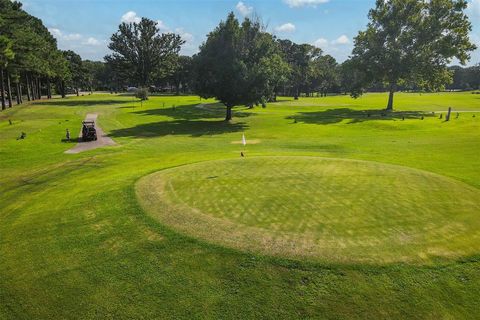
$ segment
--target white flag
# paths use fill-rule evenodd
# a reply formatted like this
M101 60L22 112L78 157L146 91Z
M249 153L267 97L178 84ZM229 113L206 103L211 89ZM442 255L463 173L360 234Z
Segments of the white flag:
M246 143L246 139L244 133L242 136L242 143L245 147Z

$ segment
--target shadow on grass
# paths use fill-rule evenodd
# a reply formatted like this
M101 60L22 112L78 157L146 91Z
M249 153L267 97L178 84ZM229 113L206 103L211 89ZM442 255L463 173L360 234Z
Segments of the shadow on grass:
M125 128L114 130L108 135L113 138L124 137L151 138L172 135L187 135L193 137L198 137L208 135L215 135L227 133L231 133L244 131L248 126L244 123L231 123L224 121L192 120L176 120L172 121L168 121L140 124L129 128Z
M53 99L48 101L44 101L34 102L35 105L58 106L72 107L79 106L107 105L122 104L133 102L130 100L87 100L77 99L73 100L65 99Z
M176 119L192 120L203 119L223 119L225 116L225 107L220 104L206 104L201 107L197 104L187 104L189 105L170 106L160 107L162 108L140 110L135 112L136 114L154 116L152 115L164 116ZM232 109L233 118L243 118L255 115L255 113L239 111L240 107Z
M61 142L64 143L72 143L76 144L78 143L85 142L79 137L77 138L72 138L68 140L64 138L65 139L61 139Z
M384 110L355 110L348 108L338 108L336 109L329 109L325 111L307 112L301 112L286 118L296 121L311 124L322 124L324 125L338 123L344 120L350 120L346 123L351 124L374 120L382 120L399 121L411 119L416 119L420 120L427 117L433 117L436 115L432 112L414 111L397 111L387 112Z

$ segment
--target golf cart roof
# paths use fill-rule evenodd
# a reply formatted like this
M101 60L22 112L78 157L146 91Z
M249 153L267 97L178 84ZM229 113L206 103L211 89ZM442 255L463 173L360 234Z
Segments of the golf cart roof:
M87 121L83 121L82 124L85 126L90 127L94 127L95 125L94 121L92 120L85 120Z

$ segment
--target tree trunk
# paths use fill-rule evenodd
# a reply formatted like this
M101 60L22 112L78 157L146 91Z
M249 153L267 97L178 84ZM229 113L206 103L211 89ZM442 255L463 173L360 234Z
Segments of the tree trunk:
M76 91L77 98L79 95L79 89L77 86Z
M4 76L3 69L0 68L0 93L1 105L1 109L4 110L6 109L5 100L5 93Z
M18 84L19 93L20 103L23 104L23 93L21 80Z
M12 97L11 86L10 75L7 69L6 73L7 79L8 98L9 102L9 108L13 107L12 106Z
M27 100L30 101L31 101L31 96L30 91L29 80L28 73L25 73L26 82L25 80L26 86Z
M226 109L226 114L225 121L230 121L232 118L232 106L228 106L227 104Z
M41 99L42 95L41 88L41 82L40 78L37 78L38 92L38 99Z
M30 77L30 79L29 83L31 90L32 99L33 101L37 100L37 96L36 87L34 84L34 78L32 74Z
M50 78L47 78L47 98L50 99L52 98L51 91L51 87Z
M391 84L389 90L389 96L388 103L386 109L386 111L392 111L393 109L393 101L395 90L395 85L393 84Z
M15 85L16 87L16 100L18 106L21 103L20 98L20 86L18 81Z
M60 85L61 89L61 94L62 98L65 98L66 97L65 90L65 82L62 80Z

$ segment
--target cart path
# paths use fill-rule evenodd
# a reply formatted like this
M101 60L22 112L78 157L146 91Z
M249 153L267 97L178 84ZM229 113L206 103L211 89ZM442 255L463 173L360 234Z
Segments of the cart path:
M64 152L70 154L74 154L106 146L112 146L116 144L110 137L106 136L102 129L98 125L96 120L99 114L87 114L85 120L91 120L95 121L95 128L97 132L97 141L91 141L85 142L81 141L82 132L81 128L80 130L78 142L76 146Z

